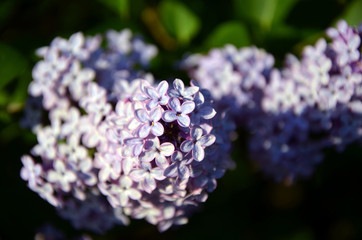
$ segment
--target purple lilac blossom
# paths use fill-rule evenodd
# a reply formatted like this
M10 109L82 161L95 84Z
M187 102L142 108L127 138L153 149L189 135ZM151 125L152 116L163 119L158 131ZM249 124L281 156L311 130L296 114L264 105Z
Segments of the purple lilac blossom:
M37 52L38 56L42 58L33 69L33 80L30 84L28 89L30 96L28 100L22 125L31 128L36 135L38 141L31 151L31 155L23 155L22 160L21 178L28 182L28 187L57 208L61 216L70 220L75 227L102 233L117 224L123 225L128 224L128 218L120 211L110 206L105 196L101 194L98 187L99 179L119 178L120 170L120 155L116 148L110 148L110 137L113 133L113 141L123 141L114 137L115 133L107 131L110 126L103 121L107 116L111 116L114 111L113 107L118 100L115 96L127 98L127 94L132 95L135 88L128 88L128 85L139 85L139 81L132 81L140 76L150 82L154 80L151 74L143 72L141 68L137 69L136 65L146 66L158 51L154 46L146 44L139 38L132 37L130 30L124 30L120 32L109 31L107 35L108 39L108 47L102 49L101 44L101 36L89 37L84 37L82 33L73 34L69 39L55 38L49 46L41 48ZM126 118L114 119L114 125L126 120ZM94 154L101 151L106 154Z
M106 47L102 49L100 36L86 38L80 33L73 34L69 40L56 38L49 47L38 49L38 55L43 58L33 69L33 80L29 86L29 93L34 100L29 101L29 108L36 106L42 117L25 115L24 125L31 127L37 138L37 143L31 150L31 154L22 156L23 167L20 174L23 180L27 181L29 188L56 207L60 216L70 221L75 228L102 233L116 225L128 225L130 218L144 219L164 231L173 225L185 224L192 209L207 198L207 194L215 189L217 179L223 176L227 168L233 167L233 162L230 157L230 140L233 130L226 112L216 113L210 93L195 84L187 88L180 79L174 80L171 86L165 80L154 86L152 75L144 72L136 66L146 67L157 51L155 47L144 43L141 38L133 38L129 30L119 32L111 31L107 33Z
M326 33L332 40L329 44L325 39L321 39L313 46L306 46L300 59L289 54L282 69L275 69L273 57L263 50L252 47L237 49L230 44L220 49L214 49L206 56L196 54L184 59L183 66L202 88L209 89L219 108L230 111L236 124L246 128L250 133L249 147L252 159L256 161L264 172L278 181L284 181L291 183L298 178L311 176L317 166L323 159L323 149L334 146L338 150L342 150L349 144L361 139L362 129L362 106L361 99L362 93L361 28L350 27L345 21L339 21L336 28L329 28Z

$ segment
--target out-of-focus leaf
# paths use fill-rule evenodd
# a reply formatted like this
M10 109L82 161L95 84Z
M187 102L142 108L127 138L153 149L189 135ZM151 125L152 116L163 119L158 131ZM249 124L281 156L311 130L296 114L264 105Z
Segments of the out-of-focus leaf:
M209 48L216 47L220 47L225 45L226 44L232 44L236 46L236 47L240 47L250 45L250 40L248 31L243 23L236 21L229 21L231 22L227 22L223 23L215 28L213 32L207 37L205 44L205 46Z
M246 19L253 23L257 24L264 29L269 29L274 24L283 20L287 15L290 10L298 0L234 0L235 12L236 16L242 19Z
M8 83L23 74L25 69L26 69L27 63L24 57L14 49L9 46L0 43L0 89L1 89Z
M4 0L0 2L0 24L11 14L15 5L16 1L12 0Z
M182 44L187 44L197 33L200 27L200 22L199 18L184 5L180 2L173 0L163 0L159 6L159 11L162 22L169 33L176 37L177 40Z
M129 0L98 0L102 3L115 11L123 18L127 18L129 15Z
M357 25L362 22L362 14L361 16L362 10L362 0L355 0L349 4L344 12L341 17L341 19L343 19L347 21L350 25Z
M0 91L0 107L2 107L6 106L6 105L8 102L8 94L4 91Z

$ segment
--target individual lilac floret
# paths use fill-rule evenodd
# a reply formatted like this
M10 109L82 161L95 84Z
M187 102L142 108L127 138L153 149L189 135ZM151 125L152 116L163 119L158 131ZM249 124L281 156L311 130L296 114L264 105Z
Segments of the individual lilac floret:
M164 130L164 128L161 123L157 122L161 119L162 113L162 112L161 108L156 108L149 113L148 114L146 110L140 109L136 110L135 114L137 118L137 120L141 122L141 124L139 127L138 131L138 135L140 138L144 138L148 136L151 132L154 136L159 136L163 134Z
M200 127L195 127L191 129L191 138L193 138L189 140L185 140L181 145L180 148L182 152L187 153L192 152L192 157L197 161L202 161L204 158L205 153L204 152L204 148L209 146L213 144L214 143L216 139L214 135L209 134L205 135L203 135L203 131Z
M195 108L195 103L192 101L186 101L181 104L178 98L171 98L169 102L169 107L172 109L168 110L167 110L163 113L162 118L165 122L172 122L177 120L177 122L180 126L185 127L189 127L190 123L190 117L187 115L190 114Z

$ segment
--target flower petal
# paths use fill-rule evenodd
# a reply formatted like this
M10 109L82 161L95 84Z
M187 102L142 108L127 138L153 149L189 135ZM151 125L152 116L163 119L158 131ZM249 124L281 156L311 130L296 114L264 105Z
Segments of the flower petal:
M184 96L189 96L193 95L199 91L199 87L195 86L190 86L192 87L188 87L184 92Z
M199 140L201 137L203 133L203 130L199 127L194 127L193 129L192 127L191 133L191 137L195 140Z
M138 136L141 138L146 138L149 134L151 130L151 126L147 124L143 124L143 126L142 124L138 130Z
M184 91L184 82L183 84L182 80L178 79L175 79L173 83L174 90L175 88L179 93L183 93Z
M138 182L144 179L146 175L147 172L145 170L141 169L136 169L132 171L133 172L130 172L129 176L133 179L131 180Z
M142 185L145 191L149 193L151 193L156 187L156 183L154 178L153 178L149 175L147 175L142 183Z
M176 120L177 118L177 116L175 112L173 111L168 110L164 112L162 116L162 119L166 122L172 122Z
M201 161L204 159L204 154L205 156L204 150L199 142L195 142L197 143L195 144L192 152L193 157L195 160L200 162Z
M164 132L164 128L162 124L158 122L157 122L151 127L151 131L153 135L157 136L161 136Z
M206 147L211 145L216 141L216 137L215 136L211 134L206 134L208 135L205 135L198 140L198 144L199 142L202 147Z
M171 143L167 142L160 145L162 146L159 147L159 151L161 151L162 155L167 156L171 156L175 149L174 145Z
M166 157L161 154L157 154L156 159L155 157L155 161L156 165L162 169L164 169L168 167L169 165L168 161L167 161Z
M177 116L177 120L178 124L182 127L189 127L190 123L190 118L186 115L180 115L182 116Z
M176 165L179 165L175 163L173 164L172 164L168 167L165 169L164 174L165 176L170 177L176 177L177 175L178 166Z
M178 162L182 160L183 159L183 155L182 152L178 151L176 151L172 154L171 158L171 161L174 162ZM192 148L191 146L191 148L190 151Z
M144 88L146 94L152 99L158 99L159 97L159 95L157 91L153 87L149 86L147 86L146 88L145 86L145 90Z
M167 82L167 81L164 80L160 82L157 88L158 93L161 95L165 95L167 91L169 86Z
M158 122L161 118L162 116L162 112L161 107L159 107L155 108L155 109L151 111L150 115L150 119L154 122Z
M141 193L137 190L133 188L131 188L127 190L129 198L130 198L134 200L139 200L141 197L142 196Z
M182 104L181 108L181 112L184 114L188 114L192 112L195 108L195 103L192 101L186 101Z
M150 162L154 159L156 155L154 150L150 150L152 151L145 151L141 153L139 157L142 162Z
M181 106L180 102L178 98L171 98L169 101L168 105L170 106L173 111L177 112L181 112Z
M209 119L213 118L216 114L216 112L212 107L206 106L204 107L203 107L199 110L199 114L205 119Z
M142 109L139 109L135 111L135 114L138 120L143 123L149 122L151 120L146 110Z
M147 109L150 110L158 106L159 105L159 101L157 99L153 99L149 101L146 105Z
M181 143L180 147L181 151L186 153L191 151L193 149L194 145L192 141L190 140L185 140L185 141Z

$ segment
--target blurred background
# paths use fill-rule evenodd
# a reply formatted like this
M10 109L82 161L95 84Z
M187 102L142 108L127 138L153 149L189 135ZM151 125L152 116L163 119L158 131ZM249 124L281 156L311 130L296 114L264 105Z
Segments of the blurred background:
M356 25L362 21L362 0L226 0L220 1L182 0L76 0L0 0L0 128L1 162L0 239L33 239L36 232L44 223L51 223L68 237L79 236L83 232L74 230L68 222L58 217L54 208L29 189L19 175L21 166L20 157L29 151L36 141L35 135L20 127L19 122L27 95L27 87L31 79L31 69L38 60L34 53L37 48L48 45L55 36L68 37L73 33L81 31L88 35L103 33L109 29L121 30L126 27L143 36L148 43L156 44L160 53L152 63L150 70L158 80L177 78L189 80L185 72L176 70L175 65L186 53L206 52L214 47L220 47L229 42L239 47L254 45L265 49L275 56L277 66L281 66L286 53L290 52L298 56L305 45L314 44L317 39L324 36L324 30L343 17L349 24ZM264 177L249 160L247 154L247 135L240 130L233 155L237 165L236 169L228 172L218 183L218 188L191 218L189 224L160 234L155 227L143 221L133 221L129 227L117 227L103 235L86 233L94 239L280 239L305 240L314 239L362 239L362 150L355 144L342 153L326 150L326 159L318 168L312 178L299 181L291 186L275 183L270 179Z

